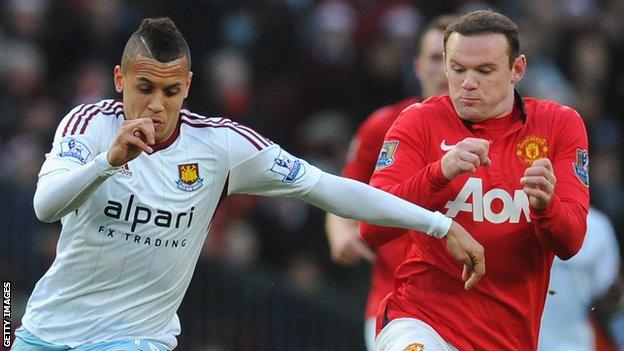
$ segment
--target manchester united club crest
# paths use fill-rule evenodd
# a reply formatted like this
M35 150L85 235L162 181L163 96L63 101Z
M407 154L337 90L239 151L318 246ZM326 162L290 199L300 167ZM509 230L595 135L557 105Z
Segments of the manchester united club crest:
M425 346L423 344L419 343L409 344L405 349L404 347L404 351L423 351L425 350Z
M182 164L178 165L179 178L176 182L178 188L186 192L195 191L203 185L203 178L200 178L199 171L198 163L192 163L190 164Z
M529 135L517 144L516 155L526 163L526 164L531 165L535 160L546 157L549 149L548 144L546 139L535 135Z

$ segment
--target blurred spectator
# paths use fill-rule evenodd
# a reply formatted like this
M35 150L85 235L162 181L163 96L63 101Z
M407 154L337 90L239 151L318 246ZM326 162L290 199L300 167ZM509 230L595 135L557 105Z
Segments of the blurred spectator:
M615 231L607 216L595 208L591 208L588 215L588 222L587 231L581 250L573 257L565 262L555 257L551 273L549 290L542 319L538 350L547 351L564 351L574 349L591 351L595 350L596 338L590 320L590 312L594 310L592 303L607 292L617 277L620 264L620 258Z
M235 50L228 49L224 49L216 52L204 65L206 84L207 89L204 90L207 95L206 100L210 102L209 107L216 114L227 116L236 120L244 120L248 118L250 114L252 69L247 60L241 53Z
M59 228L38 223L32 210L32 196L42 155L52 137L54 126L70 106L112 95L112 70L121 54L123 41L144 16L171 16L190 41L196 75L188 106L243 121L300 156L313 159L327 170L335 172L349 145L344 136L376 107L414 94L413 85L403 80L410 68L411 48L423 24L439 14L483 8L499 8L521 24L521 50L526 52L530 68L520 88L528 95L552 99L579 109L590 132L592 202L613 219L620 245L624 244L624 180L621 147L624 121L624 20L624 0L495 1L491 0L408 1L400 0L263 0L259 1L189 0L182 5L172 1L76 0L8 0L0 2L0 95L0 213L0 241L10 254L0 256L0 273L18 283L25 295L54 251L48 250ZM327 284L342 289L350 301L363 305L365 290L353 288L367 279L366 270L348 274L331 266L322 233L322 214L297 201L247 198L225 200L213 224L203 255L238 267L267 266L291 279L285 280L302 287L309 283L294 277L312 275L318 284L303 291L323 291ZM613 312L598 317L613 318L611 334L621 338L624 333L624 296L620 289L610 297ZM307 257L299 259L297 252L305 245Z

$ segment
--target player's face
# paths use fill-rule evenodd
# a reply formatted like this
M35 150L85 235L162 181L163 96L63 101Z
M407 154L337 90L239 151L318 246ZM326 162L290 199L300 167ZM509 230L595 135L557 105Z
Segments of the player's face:
M505 36L501 34L488 34L472 36L465 36L456 32L451 34L446 43L445 68L449 85L449 93L455 110L462 119L477 122L506 115L512 111L514 95L514 84L523 77L526 66L526 60L523 54L515 59L511 68L509 64L509 47Z
M180 58L170 62L162 63L153 59L139 55L132 62L126 72L122 72L121 66L115 66L115 84L117 91L123 93L124 113L127 119L148 118L153 119L155 130L155 142L162 142L172 135L176 128L183 101L187 97L191 82L192 74L189 69L189 64L187 58Z
M420 54L415 63L416 73L421 83L423 92L423 98L427 98L431 96L446 94L448 91L448 85L445 73L443 53L443 47L444 32L434 28L425 33L421 40Z

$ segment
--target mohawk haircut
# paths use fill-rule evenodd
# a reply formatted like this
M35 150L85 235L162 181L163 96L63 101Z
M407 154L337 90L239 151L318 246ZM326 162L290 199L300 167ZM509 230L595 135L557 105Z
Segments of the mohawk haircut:
M173 61L179 58L186 57L190 68L191 60L190 51L186 41L171 19L167 17L161 18L147 18L142 21L140 26L131 36L125 46L121 62L122 71L126 71L138 54L165 63Z

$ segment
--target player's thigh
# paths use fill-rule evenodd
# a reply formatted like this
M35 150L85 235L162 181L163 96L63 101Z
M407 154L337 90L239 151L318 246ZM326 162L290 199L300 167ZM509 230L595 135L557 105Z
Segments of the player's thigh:
M371 318L366 318L364 326L364 338L367 351L372 351L374 350L376 329L376 318L374 317L369 317Z
M419 320L411 318L400 318L393 320L384 327L376 339L375 344L375 351L456 351L456 349L450 345L429 325Z
M169 351L169 349L163 344L157 342L139 339L135 339L131 340L119 341L114 341L98 343L93 345L86 346L82 346L74 349L71 351Z

